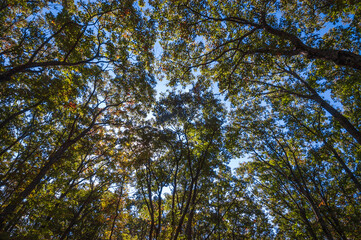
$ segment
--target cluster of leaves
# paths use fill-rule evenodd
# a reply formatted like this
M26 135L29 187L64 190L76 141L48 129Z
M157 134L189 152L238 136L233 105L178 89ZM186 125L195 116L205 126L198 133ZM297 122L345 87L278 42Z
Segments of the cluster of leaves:
M0 126L1 142L0 192L1 198L0 228L2 232L24 239L64 239L74 235L79 239L90 239L110 235L114 229L113 219L125 202L123 196L127 195L127 158L117 140L124 130L130 126L129 122L145 117L154 95L154 79L151 74L152 53L143 49L151 48L154 40L153 25L145 20L133 1L99 1L88 3L81 1L20 1L2 1L0 14L1 22L0 70L1 88L0 112L1 120Z
M154 111L155 118L145 126L131 129L125 138L136 162L133 166L135 170L134 176L136 180L133 186L135 190L133 214L140 220L134 229L127 234L133 238L140 239L205 239L217 237L221 239L260 238L272 238L271 227L265 214L260 206L243 194L246 187L243 181L235 178L228 164L230 155L226 148L225 133L226 112L220 101L215 98L212 93L205 90L201 92L196 86L188 92L177 94L173 92L161 98L155 106Z
M360 239L361 203L361 104L360 5L357 1L209 0L142 1L14 0L0 0L0 135L0 238L9 239L333 239ZM173 90L155 100L154 77L169 79L171 85L188 84L188 91ZM235 172L228 166L231 159L243 156L250 157ZM156 63L151 49L157 40L162 47L161 58ZM228 102L228 107L209 89L216 84Z
M227 131L227 148L232 154L249 156L250 160L238 169L237 177L246 183L246 194L266 212L276 238L287 239L360 239L359 221L360 203L360 146L361 142L360 109L360 39L361 28L359 21L361 6L357 1L284 1L270 0L254 1L250 0L224 1L203 0L197 1L155 1L150 1L154 9L152 17L157 20L163 53L161 61L160 74L168 78L170 82L187 84L195 79L205 87L217 83L220 90L229 100L231 105ZM167 33L174 28L172 36Z

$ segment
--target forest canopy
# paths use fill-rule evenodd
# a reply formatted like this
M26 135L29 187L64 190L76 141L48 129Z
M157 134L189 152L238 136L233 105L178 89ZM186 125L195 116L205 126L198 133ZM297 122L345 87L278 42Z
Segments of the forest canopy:
M361 2L350 0L147 0L35 0L0 0L0 239L284 239L361 239ZM167 91L158 88L161 81L168 84ZM229 162L240 162L236 167Z

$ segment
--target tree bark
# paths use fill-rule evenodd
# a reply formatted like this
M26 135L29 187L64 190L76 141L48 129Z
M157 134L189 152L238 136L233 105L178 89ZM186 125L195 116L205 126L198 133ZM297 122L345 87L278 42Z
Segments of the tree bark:
M298 53L303 55L310 59L319 59L327 61L333 61L336 65L348 67L359 70L361 70L361 56L348 51L329 49L319 49L310 47L303 43L301 39L300 39L295 35L289 33L282 30L276 29L272 27L264 22L262 25L257 25L263 27L267 32L280 38L285 40L289 40L295 48Z

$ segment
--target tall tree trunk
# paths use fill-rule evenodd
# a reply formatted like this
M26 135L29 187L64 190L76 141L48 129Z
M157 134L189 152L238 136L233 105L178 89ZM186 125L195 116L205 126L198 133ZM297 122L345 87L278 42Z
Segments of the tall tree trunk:
M110 233L109 240L112 240L112 236L114 232L116 220L119 214L119 209L120 203L123 193L123 189L124 183L122 183L121 189L119 195L116 207L116 210L112 225L111 231Z
M315 89L311 86L300 76L295 72L291 70L286 69L282 69L297 79L311 92L312 96L306 97L313 100L317 102L324 109L338 122L339 122L342 127L361 145L361 134L359 130L355 128L355 126L342 114L338 111L320 96Z
M97 117L107 108L105 108L94 116L93 120L89 126L89 127L85 129L73 139L68 138L60 147L60 148L49 156L48 160L35 177L23 191L14 199L6 206L0 215L0 231L4 229L6 224L4 223L9 219L7 218L12 217L17 207L21 206L22 201L26 199L29 195L41 182L41 181L46 175L53 165L61 159L64 154L68 149L82 138L92 129L95 124Z
M83 203L80 208L75 214L72 219L66 230L65 230L60 238L60 240L64 240L68 235L75 224L76 224L77 220L82 212L83 212L84 208L90 203L92 195L93 195L94 191L93 189L89 194L85 201Z

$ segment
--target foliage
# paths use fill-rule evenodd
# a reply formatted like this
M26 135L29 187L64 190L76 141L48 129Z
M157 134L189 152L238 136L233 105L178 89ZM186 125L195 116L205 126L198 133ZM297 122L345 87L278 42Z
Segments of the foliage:
M87 1L1 0L0 5L0 133L0 239L318 239L360 239L361 155L360 15L361 5L358 1L211 0ZM155 78L168 80L172 89L155 98ZM249 158L236 169L230 169L229 162L242 157Z

